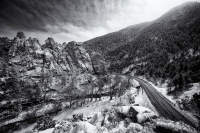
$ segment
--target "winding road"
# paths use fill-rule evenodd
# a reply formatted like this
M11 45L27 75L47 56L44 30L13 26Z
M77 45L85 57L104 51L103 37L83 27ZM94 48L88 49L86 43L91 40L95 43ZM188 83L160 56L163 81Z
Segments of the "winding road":
M194 127L196 127L196 125L190 120L180 112L171 104L169 100L168 100L159 92L152 86L148 83L147 84L144 80L134 77L139 83L141 87L145 90L145 92L149 98L151 102L160 116L163 116L164 118L176 121L182 121Z

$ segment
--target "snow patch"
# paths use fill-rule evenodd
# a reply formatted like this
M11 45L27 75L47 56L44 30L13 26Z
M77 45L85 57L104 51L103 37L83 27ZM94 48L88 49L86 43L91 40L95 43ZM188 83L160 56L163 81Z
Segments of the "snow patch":
M51 129L47 129L43 131L38 132L40 133L52 133L54 129L55 128L49 128Z

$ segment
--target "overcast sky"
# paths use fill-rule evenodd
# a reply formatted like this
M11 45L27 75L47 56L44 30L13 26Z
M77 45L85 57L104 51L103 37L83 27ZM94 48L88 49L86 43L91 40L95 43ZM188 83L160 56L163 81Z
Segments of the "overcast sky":
M169 10L174 7L190 0L0 0L0 36L6 36L11 39L15 37L18 31L23 31L26 37L32 37L38 38L41 43L44 43L45 39L49 37L53 37L55 41L60 43L72 41L82 42L93 38L99 36L115 31L117 31L131 25L139 23L146 21L150 21L156 19Z

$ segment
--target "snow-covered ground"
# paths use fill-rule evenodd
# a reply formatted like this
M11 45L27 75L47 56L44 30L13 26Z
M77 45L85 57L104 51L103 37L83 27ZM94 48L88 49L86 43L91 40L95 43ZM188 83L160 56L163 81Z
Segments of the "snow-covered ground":
M49 128L51 129L46 129L46 130L39 132L42 133L52 133L54 130L54 128Z
M61 112L56 116L53 119L59 122L63 122L62 121L67 119L71 119L74 114L78 114L83 113L85 117L86 116L90 118L92 118L94 115L99 113L106 109L110 110L115 107L121 105L125 106L124 105L128 107L128 108L134 104L130 104L129 101L130 97L132 97L135 102L135 104L143 105L145 106L143 107L138 106L135 108L137 108L136 110L140 112L144 112L144 109L152 115L154 115L154 111L150 111L150 109L146 108L145 107L151 107L150 102L147 102L147 96L145 99L144 93L141 91L139 91L135 88L133 87L137 87L139 85L137 82L137 81L132 80L133 85L132 86L125 94L120 97L113 97L113 100L110 100L110 97L103 97L101 101L94 99L93 100L93 101L86 104L81 107L78 107L74 109L68 109L64 110ZM146 119L147 117L148 116L143 117L142 113L139 115L140 119ZM47 130L45 133L52 132L52 130ZM28 129L29 131L31 127L32 129L32 126L28 127ZM23 129L24 130L18 131L17 132L27 131ZM155 113L156 116L158 114L156 113ZM139 121L144 121L142 120L141 120ZM43 133L45 132L41 132ZM149 104L146 104L147 103ZM48 107L49 109L49 106Z
M116 106L121 105L134 106L132 105L138 104L142 106L143 104L146 108L150 107L154 108L153 107L150 103L150 100L148 104L146 104L148 100L149 99L145 98L144 93L141 92L143 91L139 91L139 94L137 94L137 89L133 88L120 97L115 98L114 96L113 99L114 100L110 100L109 101L110 97L103 97L101 101L93 99L93 101L86 104L82 107L77 108L75 109L71 109L64 111L58 115L54 117L54 120L62 120L67 118L71 118L73 114L83 113L84 115L88 116L92 116L98 112L100 112L104 109L107 108L109 109ZM135 97L135 102L134 104L130 104L128 98L127 94L132 94L132 97ZM157 112L156 113L157 115Z
M53 133L51 132L58 133L56 132L63 133L65 130L69 133L123 133L127 132L128 133L132 131L139 132L147 131L152 129L145 127L140 124L148 119L158 115L158 114L145 93L141 90L143 89L138 90L134 87L138 85L137 81L132 81L133 85L132 86L126 93L119 97L113 97L113 100L110 100L110 97L102 97L101 101L93 99L93 101L86 104L81 107L77 107L73 109L66 109L62 111L56 116L53 117L53 120L56 120L56 124L55 128L51 128L43 131L38 132L40 133ZM139 113L136 115L137 123L129 122L131 123L127 125L127 121L125 120L121 120L116 124L115 125L115 121L109 120L110 115L113 119L117 119L115 113L116 110L126 115L128 115L131 106L135 111ZM72 122L71 120L73 119L73 115L77 115L75 114L83 114L83 120L79 121ZM30 126L25 130L25 129L14 132L16 133L22 133L26 131L30 131L32 127L33 129L34 124ZM155 124L166 125L166 123L161 120L156 120ZM104 123L103 125L102 127L102 122ZM160 123L158 122L161 121Z
M191 98L195 93L200 93L200 83L195 83L191 84L194 85L190 88L189 89L189 90L184 91L182 95L179 96L179 98L185 98L183 97L187 96Z
M87 104L82 107L79 107L75 109L72 109L64 111L55 117L54 116L54 120L59 121L65 121L68 119L72 119L72 115L83 113L85 118L92 118L88 120L83 122L78 122L76 123L77 127L76 132L72 132L75 133L83 133L98 132L98 133L102 132L108 133L113 132L119 132L121 128L121 130L127 130L131 127L127 127L123 126L125 125L124 121L121 121L118 126L108 131L105 127L101 127L101 122L103 118L101 113L105 110L108 110L108 112L114 108L115 108L119 109L121 113L127 114L130 108L131 107L132 107L139 113L137 116L137 121L140 123L144 121L150 117L157 116L157 113L156 113L150 109L142 106L133 106L136 104L143 105L148 99L144 98L143 94L145 94L141 91L140 90L138 95L138 90L135 88L131 87L131 89L129 90L123 95L121 97L113 98L113 100L109 100L109 97L103 97L101 101L97 101L93 100L93 101ZM135 103L131 104L129 102L130 95L135 98ZM138 124L134 123L135 124L130 126L141 128L140 130L142 130L142 126ZM90 122L94 120L92 119L97 119L96 122ZM109 124L108 120L104 122L107 123L108 126ZM93 118L96 116L98 118ZM150 106L148 105L146 104L146 106Z

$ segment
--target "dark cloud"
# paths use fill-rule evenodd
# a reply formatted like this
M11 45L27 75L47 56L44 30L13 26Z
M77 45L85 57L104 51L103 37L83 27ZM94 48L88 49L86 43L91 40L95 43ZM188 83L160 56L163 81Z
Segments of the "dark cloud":
M106 0L0 0L0 30L1 28L0 34L4 34L6 30L15 31L21 31L34 32L54 33L58 33L62 32L67 33L71 32L70 26L71 27L72 29L74 25L76 28L81 28L81 30L88 30L106 25L106 20L110 19L110 15L114 14L118 10L117 6L121 6L123 2L119 2L112 0L109 2ZM69 28L67 27L65 26L69 26Z
M27 30L33 30L46 31L45 26L48 25L56 25L59 23L71 23L75 25L75 26L86 27L91 27L96 25L97 24L102 24L106 18L106 14L113 13L114 13L114 7L112 11L112 8L108 13L108 6L105 0L1 0L0 3L0 28L4 28L3 26L5 25L10 27L14 29ZM100 14L105 14L103 15Z
M177 0L176 3L172 0L162 0L164 1L156 0L93 0L0 0L0 36L4 36L13 37L17 31L24 31L28 37L29 36L36 37L43 41L49 36L55 36L58 40L58 42L75 40L76 41L82 41L111 32L119 30L127 26L141 22L149 20L155 19L168 10L172 7L188 0Z

